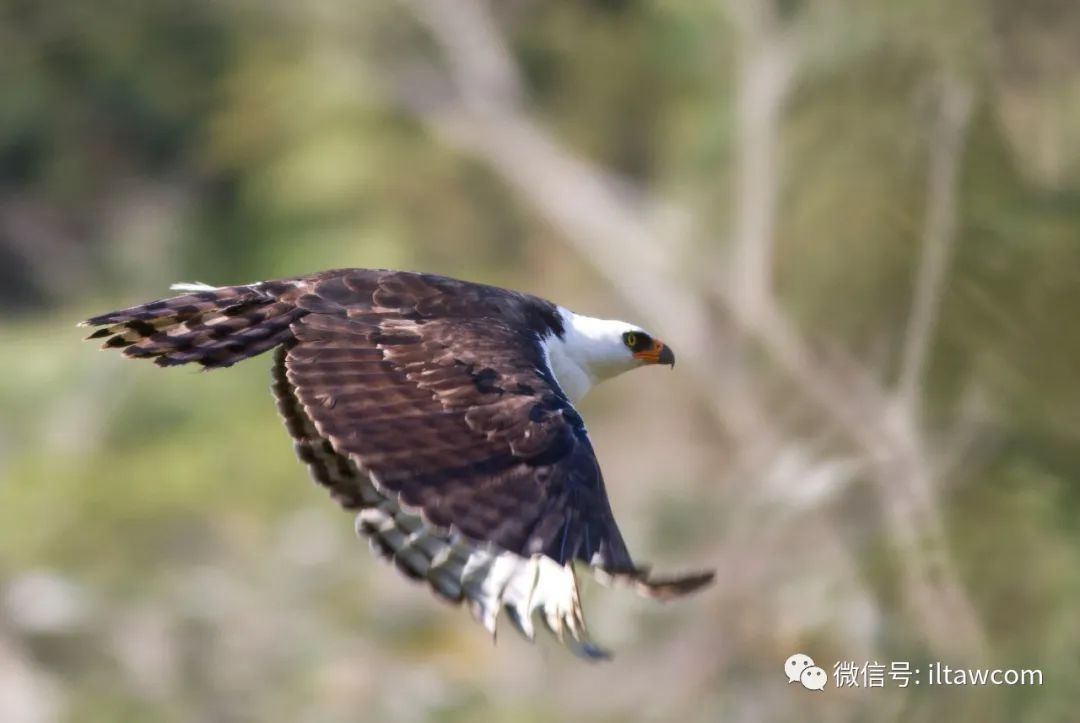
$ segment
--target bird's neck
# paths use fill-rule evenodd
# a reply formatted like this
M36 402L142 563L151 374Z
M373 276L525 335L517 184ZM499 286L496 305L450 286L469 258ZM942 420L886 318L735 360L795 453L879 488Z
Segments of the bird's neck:
M548 364L559 386L574 403L581 400L599 380L592 371L590 367L579 355L574 353L563 340L556 336L552 336L547 341L545 348Z

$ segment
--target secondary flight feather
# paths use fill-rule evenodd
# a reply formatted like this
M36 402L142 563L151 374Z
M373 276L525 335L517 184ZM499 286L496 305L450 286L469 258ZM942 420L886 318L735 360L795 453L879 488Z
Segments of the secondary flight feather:
M505 289L428 274L385 270L344 269L238 286L175 285L181 295L94 317L82 324L99 328L89 336L134 358L149 358L164 367L191 363L218 369L274 349L273 392L298 456L341 505L357 514L356 530L407 576L427 583L438 596L467 605L492 635L502 613L530 640L537 617L572 651L589 659L608 655L590 640L581 609L573 563L583 563L603 581L623 581L648 598L667 599L695 591L713 580L712 571L659 579L632 560L614 518L596 457L582 419L573 406L598 382L639 366L675 363L671 348L635 325L581 315L537 297Z

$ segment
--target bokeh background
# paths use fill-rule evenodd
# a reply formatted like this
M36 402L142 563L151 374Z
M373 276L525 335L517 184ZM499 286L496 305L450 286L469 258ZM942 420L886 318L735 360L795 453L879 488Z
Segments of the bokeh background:
M1080 5L1062 0L590 0L410 1L2 0L0 21L0 721L52 721L1075 721L1080 660L1080 324ZM624 532L638 558L668 569L716 566L719 583L695 598L663 606L588 584L586 610L595 636L618 653L611 663L586 666L545 640L532 647L504 628L495 646L464 610L449 608L372 558L347 516L307 479L275 414L265 357L223 372L163 371L82 345L78 319L166 295L169 282L239 283L341 266L415 268L528 290L586 313L637 320L674 346L678 367L637 371L600 388L583 406ZM836 661L1042 669L1042 687L829 688L816 694L786 683L781 664L793 652L808 653L831 673Z

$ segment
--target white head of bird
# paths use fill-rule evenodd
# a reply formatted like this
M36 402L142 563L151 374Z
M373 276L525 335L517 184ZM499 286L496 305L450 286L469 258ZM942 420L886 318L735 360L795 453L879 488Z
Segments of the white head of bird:
M584 397L595 384L640 366L658 364L674 365L674 354L668 346L640 327L623 321L602 319L578 314L561 307L559 311L565 329L562 337L552 336L543 341L551 368L560 386L574 402Z

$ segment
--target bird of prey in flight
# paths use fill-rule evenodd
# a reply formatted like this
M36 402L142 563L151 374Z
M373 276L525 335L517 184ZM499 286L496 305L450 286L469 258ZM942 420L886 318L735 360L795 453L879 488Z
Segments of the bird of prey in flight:
M639 366L675 363L672 349L636 325L580 315L546 300L514 291L427 274L386 270L344 269L238 286L175 285L181 295L94 317L82 324L98 328L89 336L134 358L149 358L164 367L192 363L208 368L224 367L275 349L272 389L299 458L342 506L356 513L356 528L376 552L445 599L464 603L493 635L501 612L531 641L537 617L570 649L586 659L608 655L589 638L581 608L573 564L582 562L601 582L623 582L644 596L664 600L690 593L713 581L713 571L659 579L633 562L614 519L595 454L581 417L573 406L598 382Z

